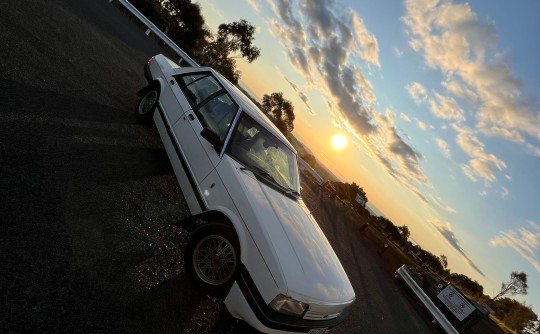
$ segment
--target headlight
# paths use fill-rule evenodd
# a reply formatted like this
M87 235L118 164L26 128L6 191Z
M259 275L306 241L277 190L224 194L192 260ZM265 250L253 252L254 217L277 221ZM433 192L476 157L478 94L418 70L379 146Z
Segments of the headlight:
M308 309L309 305L305 303L292 299L281 294L274 298L274 300L269 305L276 311L283 314L299 317L303 317L303 316Z

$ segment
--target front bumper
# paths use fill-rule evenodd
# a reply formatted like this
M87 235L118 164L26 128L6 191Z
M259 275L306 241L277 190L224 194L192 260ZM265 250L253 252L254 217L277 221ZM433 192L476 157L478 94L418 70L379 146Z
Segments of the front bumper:
M347 315L345 311L337 317L329 320L308 320L289 316L281 314L272 309L264 300L248 272L245 266L241 264L238 277L225 300L225 304L232 316L242 319L258 330L265 333L307 333L310 329L326 328L330 329L343 321Z

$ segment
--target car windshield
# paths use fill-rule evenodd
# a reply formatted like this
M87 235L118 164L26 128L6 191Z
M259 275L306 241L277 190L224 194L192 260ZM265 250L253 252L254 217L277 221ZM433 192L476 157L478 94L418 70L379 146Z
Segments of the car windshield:
M286 191L297 195L299 191L299 181L296 154L286 145L274 135L264 128L250 117L243 113L240 119L231 139L231 142L228 149L229 154L257 176L262 178L281 187Z

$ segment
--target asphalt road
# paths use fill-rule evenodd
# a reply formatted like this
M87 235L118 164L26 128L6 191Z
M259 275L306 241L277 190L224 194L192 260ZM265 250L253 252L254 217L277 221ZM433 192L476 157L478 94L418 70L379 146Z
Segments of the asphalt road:
M172 225L189 214L156 130L136 123L132 112L138 100L134 93L144 85L142 66L151 55L162 52L139 28L105 0L20 0L14 1L0 0L0 326L2 333L42 332L219 333L246 333L249 329L228 315L220 300L201 293L186 277L182 263L183 249L190 232ZM321 209L316 214L352 280L357 296L351 315L334 333L422 333L437 332L425 314L381 266L375 254L362 246L350 231L334 224L341 213Z

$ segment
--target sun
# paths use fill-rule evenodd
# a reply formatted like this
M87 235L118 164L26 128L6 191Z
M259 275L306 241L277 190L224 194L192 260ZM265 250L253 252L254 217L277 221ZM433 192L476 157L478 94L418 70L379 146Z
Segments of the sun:
M345 149L348 143L348 140L346 136L338 133L339 134L335 134L331 139L331 144L334 149L339 151Z

